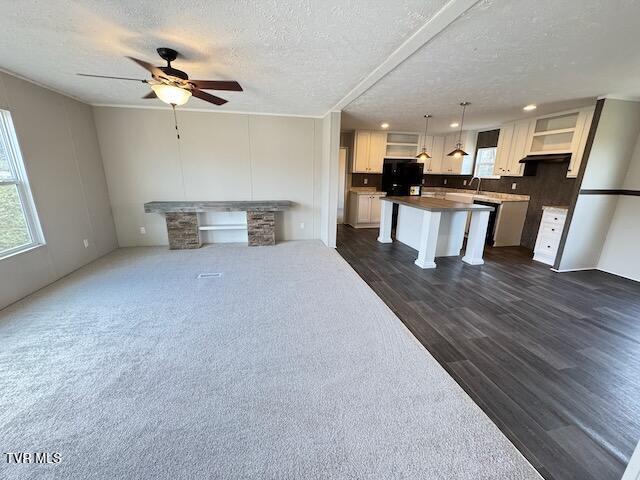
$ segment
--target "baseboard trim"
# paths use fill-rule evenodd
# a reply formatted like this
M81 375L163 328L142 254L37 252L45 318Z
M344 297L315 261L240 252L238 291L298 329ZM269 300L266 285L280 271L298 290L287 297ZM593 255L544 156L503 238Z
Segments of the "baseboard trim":
M604 269L600 268L598 268L598 270L618 277L637 282L640 282L640 278L635 278L623 275L619 273Z
M580 268L572 269L557 269L552 267L551 270L555 272L560 273L575 272L580 271L599 270L595 267Z

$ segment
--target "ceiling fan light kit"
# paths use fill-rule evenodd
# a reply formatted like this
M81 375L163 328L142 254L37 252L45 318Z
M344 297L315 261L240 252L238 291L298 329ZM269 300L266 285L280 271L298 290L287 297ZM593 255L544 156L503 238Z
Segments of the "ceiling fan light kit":
M458 143L456 145L457 148L451 152L446 155L448 156L458 158L469 155L462 148L461 138L463 127L464 119L466 108L470 103L465 101L460 103L462 110Z
M190 90L166 84L152 84L151 87L158 99L170 105L180 106L185 104L191 98L192 94Z
M190 80L186 72L173 68L171 64L179 55L177 51L170 48L162 47L157 49L159 56L167 62L167 66L156 66L142 60L132 57L128 58L151 73L151 79L139 79L101 75L79 74L83 76L135 81L149 84L153 91L142 98L148 99L157 98L173 107L183 105L193 96L212 104L219 105L226 104L227 100L208 93L202 90L213 90L244 91L237 81L197 80Z

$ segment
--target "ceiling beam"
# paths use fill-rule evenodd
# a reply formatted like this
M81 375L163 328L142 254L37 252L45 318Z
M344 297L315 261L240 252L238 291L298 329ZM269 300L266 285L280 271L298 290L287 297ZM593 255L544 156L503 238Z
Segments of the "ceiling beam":
M338 111L342 110L368 90L418 50L424 46L480 0L450 0L432 17L419 29L404 42L382 63L361 81L329 111Z

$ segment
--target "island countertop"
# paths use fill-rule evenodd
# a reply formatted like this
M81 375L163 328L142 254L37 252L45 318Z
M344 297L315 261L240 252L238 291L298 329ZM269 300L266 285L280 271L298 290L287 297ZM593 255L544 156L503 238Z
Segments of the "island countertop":
M288 209L294 204L290 201L284 200L268 200L266 201L156 201L145 203L144 208L146 213L197 213L209 211L224 211L228 212L235 211L257 211L266 212L283 211Z
M407 196L389 196L383 197L379 200L407 206L422 210L437 212L474 211L493 211L494 207L483 205L455 202L437 198L429 197Z

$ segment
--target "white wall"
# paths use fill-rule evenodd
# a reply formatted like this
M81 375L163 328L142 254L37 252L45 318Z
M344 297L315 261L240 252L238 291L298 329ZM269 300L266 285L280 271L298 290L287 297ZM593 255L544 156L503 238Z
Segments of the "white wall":
M0 309L67 274L116 248L115 230L109 204L107 190L91 107L0 71L0 107L11 112L45 239L47 245L4 259L0 261ZM89 239L90 247L84 248L83 239Z
M622 189L631 163L640 130L640 103L613 99L605 99L603 107L584 175L581 189ZM578 198L558 270L592 269L600 268L600 260L619 201L619 197L615 195L588 195L580 194ZM623 242L633 243L633 240L627 239Z
M320 235L320 239L329 247L336 248L337 225L339 157L341 112L330 112L322 119L322 152L320 186L321 190Z
M201 112L177 110L181 139L176 138L171 109L93 107L115 222L120 246L163 245L168 244L164 217L158 214L144 214L143 203L157 200L292 200L296 206L281 215L277 237L284 240L319 238L320 197L317 192L322 151L322 120L310 118ZM142 226L146 228L146 235L139 233Z
M638 246L640 239L640 196L619 195L615 210L612 216L610 227L607 234L598 263L598 269L640 281L640 256ZM622 190L640 190L640 135L636 142L634 151L622 185Z

